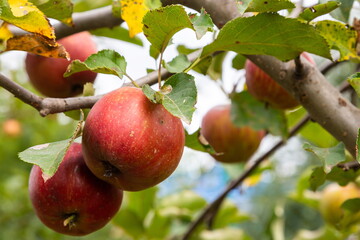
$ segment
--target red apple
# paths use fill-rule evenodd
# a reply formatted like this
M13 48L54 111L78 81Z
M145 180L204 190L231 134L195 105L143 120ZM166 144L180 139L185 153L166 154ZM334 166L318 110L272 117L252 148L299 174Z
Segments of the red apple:
M299 105L298 101L292 96L280 85L267 74L256 65L249 60L247 60L245 64L246 75L245 73L247 87L249 92L256 98L261 101L267 102L271 105L276 108L283 109L291 109ZM310 55L306 53L303 53L302 56L315 65L314 61Z
M246 162L253 154L257 149L264 135L264 131L258 131L254 130L249 127L237 127L232 123L230 115L230 105L220 105L212 108L206 113L202 120L201 127L201 133L218 154L212 155L215 159L221 162L228 163Z
M29 193L32 204L37 215L44 224L55 231L64 234L77 236L89 234L105 226L117 212L121 204L123 195L122 191L107 183L95 177L87 167L83 158L81 144L73 143L68 150L63 160L54 176L45 181L41 170L38 166L34 165L31 171L29 181Z
M183 126L180 119L172 115L160 104L156 104L149 101L140 88L127 87L123 87L107 94L96 103L90 111L85 123L82 140L83 144L83 150L86 163L90 169L97 177L106 181L124 190L131 191L139 191L153 186L159 183L171 175L176 168L181 158L183 151L185 139Z
M83 85L88 82L94 82L97 75L96 73L89 71L80 72L65 78L63 76L70 62L76 59L83 61L92 54L97 53L95 42L93 41L89 32L81 32L59 40L58 42L63 45L70 56L71 61L69 61L65 59L45 57L28 53L25 62L26 68L30 81L36 89L46 96L61 98L72 97L82 93Z

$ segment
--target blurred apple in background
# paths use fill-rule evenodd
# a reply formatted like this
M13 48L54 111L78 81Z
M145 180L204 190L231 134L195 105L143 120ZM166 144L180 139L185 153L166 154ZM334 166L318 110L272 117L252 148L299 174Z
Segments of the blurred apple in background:
M220 105L214 107L208 111L202 119L201 128L201 133L218 154L212 155L215 159L221 162L228 163L246 162L258 148L261 141L265 133L264 131L258 131L254 130L249 127L238 127L233 124L230 117L230 105Z
M5 134L6 135L10 137L16 137L20 136L22 132L22 128L21 124L18 120L14 119L8 119L2 123L2 129Z

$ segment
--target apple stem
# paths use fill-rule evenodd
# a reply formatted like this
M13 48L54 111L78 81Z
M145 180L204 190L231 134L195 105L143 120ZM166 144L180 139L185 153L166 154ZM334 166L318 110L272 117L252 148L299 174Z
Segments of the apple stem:
M129 75L125 73L124 75L128 78L135 87L140 88L140 87L136 82L136 81L132 79Z
M63 224L66 228L68 225L69 229L71 229L76 226L76 221L77 215L78 214L74 213L70 215L64 220Z
M163 56L163 52L165 51L161 51L160 56L158 70L158 84L160 90L161 88L161 68Z

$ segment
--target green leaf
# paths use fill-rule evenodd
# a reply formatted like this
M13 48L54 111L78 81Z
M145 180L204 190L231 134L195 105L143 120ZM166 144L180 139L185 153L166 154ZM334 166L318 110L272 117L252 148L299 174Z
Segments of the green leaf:
M253 0L236 0L237 6L240 13L243 14L247 9L249 5Z
M90 56L83 62L76 60L71 63L68 67L67 71L65 72L64 77L67 77L77 72L85 71L90 70L94 72L106 74L112 74L122 78L125 73L126 75L126 63L125 58L115 51L113 50L102 50L97 53Z
M309 182L310 184L310 189L314 191L316 191L318 187L319 187L325 183L326 178L326 174L323 167L318 167L314 168L310 176Z
M190 16L191 21L195 30L196 35L197 39L201 39L207 32L213 32L214 24L211 19L209 14L207 14L203 8L202 8L199 16L195 14Z
M340 3L340 7L329 13L334 18L343 22L348 23L350 15L354 2L354 0L336 0ZM329 0L320 0L321 3L327 2Z
M202 137L200 133L200 129L197 130L197 131L192 134L188 134L186 131L185 140L185 146L194 150L208 153L213 154L215 154L216 153L214 149L210 146L208 142Z
M299 16L299 18L300 18L308 22L309 22L318 17L329 13L340 6L340 3L336 1L330 1L328 2L323 4L319 4L305 9Z
M232 62L232 66L233 68L238 70L243 69L247 58L245 57L241 54L237 54L233 59Z
M271 55L276 57L281 60L289 60L299 56L301 52L308 52L331 59L329 48L324 38L316 31L314 27L294 19L286 18L277 14L269 13L262 13L255 16L246 18L238 18L228 22L221 30L215 41L204 47L201 57L205 57L216 51L234 51L240 54L248 54Z
M19 153L19 157L22 161L33 164L37 165L41 168L44 175L48 178L52 177L54 175L63 159L68 148L72 141L66 140L61 141L33 146Z
M249 126L256 130L267 129L271 133L275 135L279 135L286 138L288 133L287 132L287 124L285 116L283 111L271 107L255 99L251 94L246 91L242 91L244 92L237 93L231 96L231 117L234 124L240 127L245 126Z
M227 52L222 52L211 58L211 63L207 70L206 74L212 79L215 80L221 79L222 78L223 68L223 63L226 56Z
M142 222L143 222L146 216L152 208L154 208L156 197L156 196L158 189L157 187L153 187L142 191L134 192L126 192L125 198L123 203L122 208L126 208L134 212Z
M354 182L358 176L360 174L356 172L353 169L345 170L339 167L335 166L335 168L334 166L328 174L327 173L326 179L332 181L337 182L339 185L344 186L351 182Z
M169 217L161 215L160 211L155 210L151 210L147 216L144 222L144 223L146 230L146 237L149 239L165 239L168 234L170 230L171 224L171 220Z
M145 234L145 230L143 224L143 219L139 218L139 216L133 211L127 208L122 206L121 210L122 211L115 215L115 216L112 221L112 223L118 227L119 227L129 235L137 239L144 235Z
M106 37L115 39L131 43L141 46L143 46L143 44L142 40L138 37L136 36L132 38L129 37L129 31L126 29L122 27L118 26L119 27L107 28L100 28L93 30L90 31L93 35Z
M345 147L344 145L341 141L337 146L330 148L319 148L307 143L304 144L303 147L305 150L311 152L320 159L323 166L325 173L329 173L332 167L337 165L337 164L346 160L345 151Z
M142 90L144 94L150 101L154 103L158 103L157 99L156 98L156 94L157 92L151 88L148 84L144 84L146 85L142 86Z
M214 230L203 230L200 234L199 238L196 239L201 240L217 240L221 239L232 240L240 240L238 239L244 240L248 240L252 239L252 238L246 235L243 230L236 228L227 227L225 228Z
M196 66L191 69L201 74L206 75L208 72L211 65L212 67L213 58L210 56L203 58L200 62L195 65Z
M239 223L250 220L250 218L248 215L241 213L236 205L230 201L225 201L222 205L215 218L213 223L213 227L214 229L218 229L223 228L231 224L238 223Z
M173 35L179 31L185 28L189 28L194 30L193 26L185 10L182 6L176 5L169 6L151 10L144 16L143 21L143 31L148 40L153 48L159 52L163 52L168 44Z
M359 97L360 97L360 72L358 72L350 76L347 80L354 89Z
M192 123L191 122L192 116L195 110L195 106L197 99L197 92L194 80L194 77L188 74L184 73L179 73L172 76L167 80L165 82L163 88L172 88L170 93L163 94L163 98L162 103L165 108L173 115L180 118L188 124Z
M290 9L295 8L295 4L288 0L252 0L247 9L245 10L248 12L276 12L285 9Z
M349 199L342 203L341 208L345 209L353 213L359 212L360 210L360 198L351 198L353 199Z
M195 49L189 48L183 45L178 45L177 48L177 52L178 50L179 54L183 54L187 55L192 53L200 49L196 48Z
M359 163L360 161L360 156L359 152L360 146L360 129L359 127L358 132L356 143L356 159Z
M68 25L72 25L72 23L73 3L69 0L60 0L62 1L56 0L28 0L31 2L35 4L47 17L56 19Z
M340 58L339 61L343 61L347 60L352 59L360 63L360 58L357 54L356 47L357 38L357 34L355 30L342 23L328 20L316 22L315 26L317 31L325 38L329 45L331 49L339 50L340 54Z
M194 212L198 211L205 207L207 203L205 199L196 193L190 190L184 190L178 193L172 194L161 199L159 204L158 207L159 209L163 209L177 207L177 208L189 210L189 211Z
M186 55L180 54L174 58L169 62L168 63L164 63L164 67L171 73L178 73L183 72L186 68L190 66L191 62L188 59Z
M160 8L162 5L161 0L145 0L144 2L146 7L148 7L150 9Z

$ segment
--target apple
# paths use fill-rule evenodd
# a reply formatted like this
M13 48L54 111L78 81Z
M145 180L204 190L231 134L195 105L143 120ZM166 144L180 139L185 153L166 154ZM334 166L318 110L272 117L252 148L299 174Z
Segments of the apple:
M93 41L89 32L81 32L61 39L57 42L63 45L70 56L70 61L65 59L45 57L28 53L25 60L25 67L30 81L37 90L44 95L50 97L61 98L72 97L81 94L83 89L83 85L88 82L94 82L97 75L95 72L87 71L76 73L66 78L62 77L71 61L77 59L83 61L91 55L97 52L96 45L94 41Z
M29 179L29 193L31 202L36 213L40 220L48 227L57 232L64 234L78 236L85 235L95 231L105 226L118 211L122 202L123 192L119 189L95 177L87 167L84 161L82 153L82 146L78 143L73 143L69 148L56 173L49 179L44 178L42 171L38 166L34 165L31 171Z
M356 184L350 183L345 186L341 186L336 183L331 183L325 187L321 195L321 198L319 204L319 209L325 221L335 226L337 226L340 222L344 216L344 210L340 207L345 201L354 198L360 198L360 190ZM352 222L360 219L360 214L355 214L351 217L352 219L348 222Z
M21 124L18 120L14 119L7 119L7 120L3 122L2 127L3 132L8 136L11 137L16 137L20 136L22 132L22 128Z
M224 163L231 163L246 162L253 154L257 149L265 133L264 131L256 131L249 127L237 127L232 123L230 115L230 105L220 105L212 108L205 114L202 120L200 133L214 149L218 154L211 155L217 160Z
M256 65L252 62L250 60L246 60L245 67L246 72L245 75L247 88L250 93L256 98L261 101L267 102L274 107L280 109L291 109L297 107L300 103L292 96L280 85L267 74ZM302 55L304 57L311 63L315 65L315 62L309 54L304 52Z
M139 191L153 186L161 182L171 175L176 168L182 156L185 142L185 138L184 129L181 120L171 114L160 104L156 104L149 101L140 88L126 87L122 87L107 94L98 101L90 111L85 123L82 136L83 150L85 161L90 170L99 178L112 184L119 188L129 191Z

